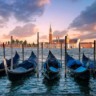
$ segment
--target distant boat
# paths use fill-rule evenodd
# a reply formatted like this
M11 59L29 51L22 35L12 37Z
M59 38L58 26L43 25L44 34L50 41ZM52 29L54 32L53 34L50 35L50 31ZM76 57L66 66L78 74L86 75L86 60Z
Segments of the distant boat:
M60 63L52 53L50 50L47 58L43 66L43 74L46 79L51 80L56 79L60 77L60 73L61 65Z
M16 50L15 56L13 58L13 67L15 67L18 62L20 57L18 53L17 52ZM0 65L0 76L1 76L5 75L6 71L5 70L4 62L3 61ZM10 68L11 66L11 59L7 60L9 59L6 59L7 64L7 68Z
M67 65L68 69L72 72L70 72L72 76L78 79L85 80L89 80L90 76L90 74L88 70L88 68L84 67L82 63L78 60L76 60L67 53L66 57L67 59Z
M37 58L35 54L33 52L33 50L29 58L20 64L17 65L17 67L11 70L12 69L8 70L8 77L10 81L14 81L21 80L23 78L24 78L34 72L35 72L37 64Z

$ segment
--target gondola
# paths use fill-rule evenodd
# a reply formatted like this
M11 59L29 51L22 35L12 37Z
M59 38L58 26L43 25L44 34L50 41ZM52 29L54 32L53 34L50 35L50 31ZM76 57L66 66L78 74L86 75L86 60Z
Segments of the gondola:
M49 49L49 53L47 58L44 64L43 65L43 74L44 78L48 80L52 80L59 79L60 75L61 64L60 63L52 53Z
M94 69L94 62L83 53L82 60L83 66L88 68L89 69Z
M13 67L15 67L16 66L18 62L20 57L18 53L17 52L16 50L15 56L13 58L13 63L14 63ZM5 72L6 74L5 69L4 63L3 61L0 65L0 76L2 76L6 75ZM11 64L11 59L7 60L9 59L6 59L7 64L7 68L10 68Z
M16 68L15 68L11 70L12 69L8 70L7 69L8 79L11 81L16 81L24 79L26 76L31 75L31 73L34 73L36 69L37 63L37 58L35 54L33 52L33 50L30 56L27 60L25 60L20 64L17 65Z
M67 63L67 65L66 65L70 71L71 76L72 76L78 79L89 81L90 75L89 70L88 72L88 68L84 67L82 63L78 60L77 60L72 57L67 53L66 56L67 61L66 59Z
M82 66L87 67L89 62L89 58L86 56L85 56L84 52L82 58L82 62L84 65Z

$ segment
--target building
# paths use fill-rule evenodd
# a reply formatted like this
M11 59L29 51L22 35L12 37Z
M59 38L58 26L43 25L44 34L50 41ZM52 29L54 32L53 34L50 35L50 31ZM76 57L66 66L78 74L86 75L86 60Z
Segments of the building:
M64 43L65 45L65 39L61 39L58 37L55 38L57 39L53 39L52 28L50 24L49 33L49 45L50 43L49 47L50 47L54 48L52 47L59 48L60 48L62 42L63 45ZM67 36L67 44L69 49L72 48L78 48L79 47L80 39L76 38L74 39L70 39L68 35Z
M70 39L69 42L69 48L78 48L79 47L80 39L76 38L74 39Z
M53 36L52 35L52 29L50 24L49 33L49 44L52 44L53 37L52 39Z
M94 43L92 42L81 42L80 45L81 48L93 48L94 47Z

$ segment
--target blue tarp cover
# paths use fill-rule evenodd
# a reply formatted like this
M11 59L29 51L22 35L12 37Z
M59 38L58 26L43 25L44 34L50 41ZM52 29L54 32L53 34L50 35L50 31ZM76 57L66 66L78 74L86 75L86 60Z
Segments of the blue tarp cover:
M70 60L69 62L68 60L67 66L70 67L75 64L80 65L82 65L80 61L78 60Z
M80 67L74 70L74 71L80 73L78 72L83 72L87 70L85 67L81 66Z
M49 69L54 72L59 72L57 71L59 70L54 67L50 67Z

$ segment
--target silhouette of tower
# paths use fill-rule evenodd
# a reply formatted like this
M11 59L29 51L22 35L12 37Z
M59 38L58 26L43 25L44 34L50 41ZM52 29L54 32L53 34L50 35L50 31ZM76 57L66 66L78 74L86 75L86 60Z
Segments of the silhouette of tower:
M52 44L52 29L50 24L49 33L49 43Z

